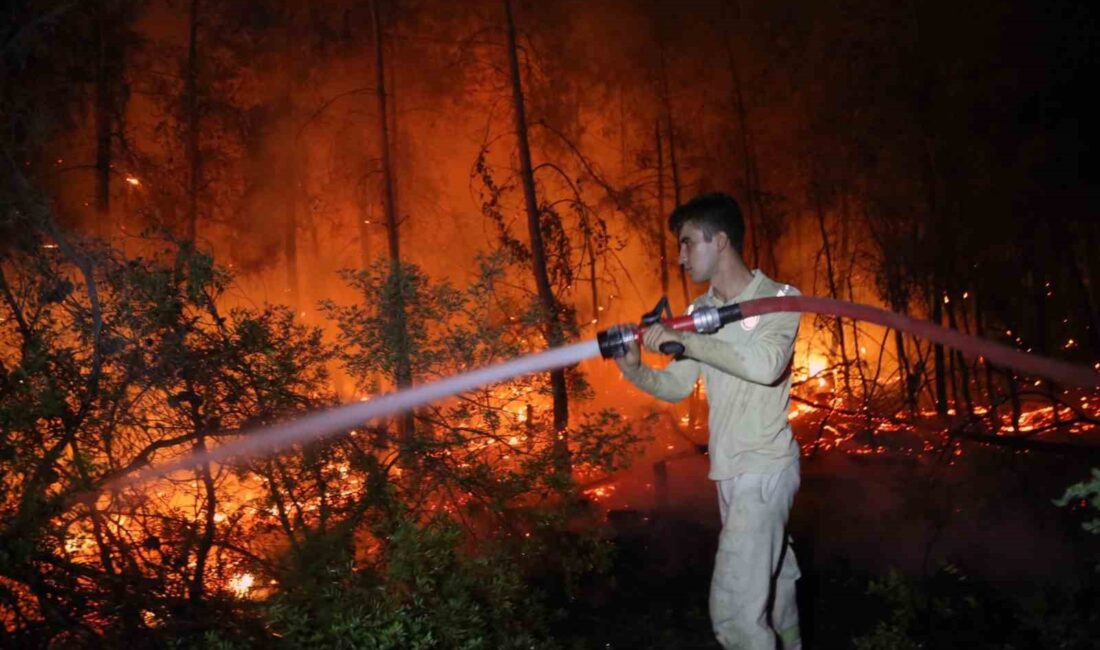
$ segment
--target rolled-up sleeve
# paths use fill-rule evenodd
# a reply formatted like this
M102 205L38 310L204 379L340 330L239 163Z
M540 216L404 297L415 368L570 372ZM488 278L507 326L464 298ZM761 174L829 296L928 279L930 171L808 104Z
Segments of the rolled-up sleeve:
M624 371L624 377L640 389L662 400L670 402L677 402L690 395L698 378L700 371L699 363L692 359L674 360L663 369L657 370L643 365L636 368Z
M751 343L742 345L722 340L715 336L686 333L681 336L685 349L685 356L750 382L765 385L773 385L784 376L792 355L800 320L800 313L778 313L762 316L756 336Z

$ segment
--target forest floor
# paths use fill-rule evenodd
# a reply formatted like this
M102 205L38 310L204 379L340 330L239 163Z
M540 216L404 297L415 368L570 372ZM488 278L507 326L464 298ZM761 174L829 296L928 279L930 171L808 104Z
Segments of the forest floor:
M890 446L875 454L834 449L802 457L802 484L791 514L790 530L803 575L798 587L805 648L852 648L852 641L895 619L907 596L944 622L926 647L962 647L963 637L950 637L952 626L972 628L958 634L982 634L982 626L993 626L1006 639L997 648L1059 632L1007 628L1001 619L1025 619L1011 625L1036 627L1046 623L1027 623L1028 611L1043 611L1069 598L1073 611L1062 611L1070 628L1100 608L1096 567L1100 561L1100 538L1081 530L1081 513L1052 504L1070 484L1087 478L1095 455L1034 452L963 441L945 453L911 453L915 445L894 434ZM614 569L608 579L594 580L568 608L569 629L561 632L580 648L715 648L707 614L707 595L720 522L713 485L707 478L707 457L698 455L677 459L668 469L668 508L653 508L652 481L644 471L636 471L619 484L606 516L616 548ZM873 591L872 581L882 581L893 572L900 580L893 592ZM798 433L804 444L811 433L804 425ZM961 625L952 618L964 617L966 608L975 608ZM930 611L946 602L946 614ZM911 633L928 641L930 631Z

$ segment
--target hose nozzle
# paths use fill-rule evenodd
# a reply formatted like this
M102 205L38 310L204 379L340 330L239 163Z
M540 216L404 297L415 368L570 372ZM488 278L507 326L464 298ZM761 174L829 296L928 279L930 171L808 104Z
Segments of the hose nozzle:
M663 298L653 310L642 316L642 326L617 325L597 333L597 339L602 357L606 359L621 358L625 355L632 341L640 341L648 327L658 323L671 330L711 334L727 324L739 320L743 317L740 307L737 303L720 307L707 306L696 309L687 315L673 318L668 308L667 298ZM661 352L679 357L683 352L683 345L673 342L662 343ZM669 317L661 321L662 312Z
M597 333L597 340L601 355L605 359L621 358L626 355L630 343L637 339L637 328L629 325L616 325Z

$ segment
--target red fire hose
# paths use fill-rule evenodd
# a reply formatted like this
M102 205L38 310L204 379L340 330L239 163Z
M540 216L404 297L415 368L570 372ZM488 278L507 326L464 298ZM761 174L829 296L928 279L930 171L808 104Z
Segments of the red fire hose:
M727 324L751 317L780 312L814 313L869 322L908 333L955 349L974 357L981 357L991 364L1012 368L1024 373L1044 377L1062 385L1089 388L1100 388L1100 374L1087 367L1024 352L1017 349L883 309L834 299L804 296L786 296L755 299L718 308L709 307L695 310L692 314L659 321L666 327L679 331L710 333ZM632 340L640 342L651 321L637 327L612 327L597 334L602 356L606 358L621 357ZM661 347L663 352L674 354L683 350L681 345L679 349Z

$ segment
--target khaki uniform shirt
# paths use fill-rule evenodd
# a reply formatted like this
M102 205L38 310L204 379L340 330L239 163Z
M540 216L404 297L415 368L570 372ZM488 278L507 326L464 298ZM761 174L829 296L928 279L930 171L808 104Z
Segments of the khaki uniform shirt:
M788 418L790 407L790 379L789 370L800 319L800 313L774 313L729 324L713 334L683 333L684 358L672 362L661 371L643 365L623 375L642 390L664 400L676 403L691 394L698 376L702 372L709 408L709 479L722 481L744 473L773 473L781 471L799 457L799 447L793 437ZM725 304L715 297L713 288L693 302L688 313L698 307L738 303L757 298L800 294L796 288L775 282L756 269L750 284L737 296Z

